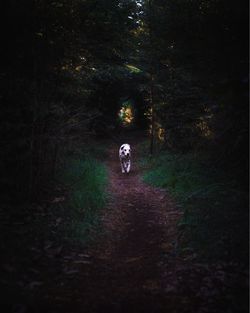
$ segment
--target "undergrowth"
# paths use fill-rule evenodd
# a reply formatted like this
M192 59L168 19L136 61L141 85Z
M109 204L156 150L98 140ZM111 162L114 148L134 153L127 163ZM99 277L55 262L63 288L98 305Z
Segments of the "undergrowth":
M196 251L201 258L216 260L233 260L246 263L248 259L248 193L239 182L238 177L231 172L229 173L217 167L212 167L210 162L203 156L191 153L187 154L175 154L164 151L153 156L141 159L141 165L144 170L144 181L157 187L166 188L169 192L176 200L183 210L183 217L179 224L179 229L184 233L183 249L191 249Z
M76 151L68 153L64 158L62 163L61 168L58 172L57 179L59 184L64 191L63 201L60 201L60 197L54 202L54 212L56 216L61 216L63 220L57 228L57 231L63 239L72 243L85 243L92 239L92 235L99 228L100 216L100 210L105 206L107 198L106 190L107 180L107 171L103 161L106 153L104 149L99 147L98 149L88 145L88 149L80 149Z

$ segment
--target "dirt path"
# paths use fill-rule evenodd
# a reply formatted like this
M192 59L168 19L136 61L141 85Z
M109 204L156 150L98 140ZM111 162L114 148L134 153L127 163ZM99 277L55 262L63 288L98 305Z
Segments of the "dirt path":
M110 305L113 303L115 309L122 312L153 312L162 305L162 300L158 301L161 297L163 273L162 272L162 266L166 261L166 255L168 255L169 259L175 257L177 240L177 230L176 226L181 214L175 207L173 203L163 190L151 187L142 182L141 174L137 164L138 156L136 151L138 146L132 144L133 154L132 171L128 174L122 174L120 168L117 155L118 147L111 147L107 164L109 171L110 182L109 191L113 198L110 202L110 205L103 216L103 220L106 237L103 244L95 253L96 257L103 260L107 270L106 282L108 283L108 291L105 297L105 301Z
M176 225L181 215L165 191L145 185L142 180L142 174L137 163L139 157L135 140L129 140L133 150L132 169L129 174L122 174L118 158L119 145L111 144L109 151L109 156L106 163L109 175L109 182L108 192L111 196L108 207L103 212L102 221L104 230L99 241L82 254L74 251L68 256L69 262L69 271L75 274L72 280L65 284L65 279L61 278L62 286L58 283L58 288L53 287L49 292L50 296L48 300L53 308L50 312L108 312L112 313L127 312L137 313L142 312L165 312L170 309L173 313L179 304L177 299L172 294L174 281L171 277L171 287L166 276L176 276L175 269L177 258L176 254L177 238L177 229Z

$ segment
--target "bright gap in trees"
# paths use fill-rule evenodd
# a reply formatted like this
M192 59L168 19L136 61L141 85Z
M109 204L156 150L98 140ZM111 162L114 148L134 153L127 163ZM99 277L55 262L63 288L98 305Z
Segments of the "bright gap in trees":
M135 118L135 111L133 102L130 98L129 100L122 101L120 108L118 112L118 117L120 122L122 126L127 127L129 127L133 125Z

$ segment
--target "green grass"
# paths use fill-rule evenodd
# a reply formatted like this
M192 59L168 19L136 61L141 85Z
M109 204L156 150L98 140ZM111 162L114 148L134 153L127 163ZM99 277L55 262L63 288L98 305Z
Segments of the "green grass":
M105 192L106 180L107 176L106 174L106 170L102 163L93 158L87 157L85 160L84 158L78 159L73 159L69 160L68 165L63 172L62 179L65 184L71 189L69 203L70 207L74 209L79 212L83 212L86 214L87 211L92 211L100 208L105 205Z
M180 222L179 227L183 232L185 240L183 248L190 248L198 251L200 256L211 259L235 260L246 262L248 257L248 194L239 183L236 175L224 172L218 168L212 167L210 163L203 157L192 154L176 154L164 152L161 154L141 160L141 165L144 169L144 181L157 187L166 188L175 199L184 212L183 218Z
M167 188L171 193L176 195L183 200L193 191L198 189L203 186L204 182L204 178L201 174L201 169L195 162L191 155L187 155L183 156L167 154L163 154L153 159L152 158L149 164L150 168L144 175L144 180L149 183L158 187Z
M63 164L64 164L58 174L58 181L65 193L65 201L54 204L54 215L63 217L63 221L57 231L63 239L72 243L85 243L92 239L93 233L99 229L100 223L100 211L105 207L107 199L106 187L107 185L107 171L103 161L105 155L105 151L101 149L92 149L90 145L88 150L83 150L81 149L77 152L68 154L64 159Z

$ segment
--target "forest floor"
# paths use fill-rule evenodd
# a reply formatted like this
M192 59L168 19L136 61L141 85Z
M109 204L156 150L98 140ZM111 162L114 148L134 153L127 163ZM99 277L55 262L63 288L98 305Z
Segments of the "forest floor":
M34 271L43 272L43 276L29 283L30 293L28 300L28 304L20 302L13 306L11 312L19 313L38 312L50 313L63 312L113 313L168 312L196 313L231 312L245 312L235 299L241 293L242 281L238 279L240 274L246 280L245 273L236 273L234 264L207 264L196 261L192 253L178 253L179 235L177 224L183 214L171 197L165 190L149 186L143 182L138 162L138 138L129 141L132 146L132 171L128 174L122 174L118 158L118 145L112 143L108 151L109 155L106 162L109 175L109 181L108 192L111 196L108 206L102 213L102 233L98 240L83 250L75 247L65 249L60 247L53 250L49 256L50 261L38 259L33 266ZM40 262L39 269L35 267Z

